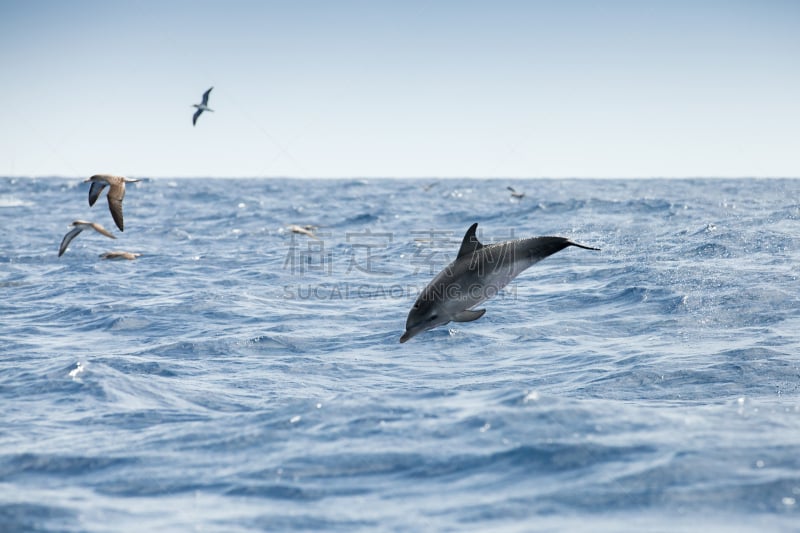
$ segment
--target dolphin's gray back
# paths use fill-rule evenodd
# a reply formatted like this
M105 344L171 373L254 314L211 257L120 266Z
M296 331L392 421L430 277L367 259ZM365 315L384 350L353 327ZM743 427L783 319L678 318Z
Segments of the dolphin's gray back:
M478 285L490 286L496 290L501 289L522 272L539 261L570 246L575 246L588 249L596 249L575 243L563 237L544 236L505 242L486 246L481 245L472 252L464 253L439 273L426 288L421 295L430 300L437 299L448 292L448 286L455 284L460 286L458 293L463 295L469 288ZM480 298L478 302L486 298Z
M508 243L514 245L516 260L527 260L528 267L543 259L562 250L567 247L574 244L566 238L544 236L546 237L537 237L519 240Z
M502 288L522 272L539 261L573 244L568 239L560 237L537 237L501 243L482 247L473 253L468 269L473 272L475 278L497 290ZM463 261L467 258L459 258Z
M539 261L573 244L568 239L560 237L537 237L479 247L471 252L462 254L436 276L420 295L420 299L429 301L458 300L465 303L464 308L473 307L495 294L523 271Z

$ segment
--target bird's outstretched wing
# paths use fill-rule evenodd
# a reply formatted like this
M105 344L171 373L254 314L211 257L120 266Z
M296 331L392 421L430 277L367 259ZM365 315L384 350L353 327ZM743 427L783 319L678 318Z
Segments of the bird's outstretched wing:
M202 99L202 105L207 106L208 104L209 95L211 91L213 88L213 86L204 92Z
M60 245L59 250L58 257L62 256L71 242L76 236L82 232L84 228L81 226L77 226L70 230L64 237Z
M109 190L107 197L109 208L113 219L120 231L124 231L122 201L125 194L125 187L123 182L118 185L112 186Z
M91 226L94 230L103 235L113 239L117 238L107 230L104 227L97 223L91 223Z
M101 182L92 182L89 192L88 199L89 205L93 206L103 189L106 187L107 183Z

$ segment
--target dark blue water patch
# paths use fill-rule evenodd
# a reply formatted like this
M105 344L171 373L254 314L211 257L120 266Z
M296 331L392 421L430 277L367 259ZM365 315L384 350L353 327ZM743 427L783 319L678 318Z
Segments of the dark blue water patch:
M528 475L535 474L573 472L612 462L637 460L654 452L653 448L648 446L608 446L592 443L552 443L554 444L524 445L487 455L462 457L449 460L434 466L428 465L417 473L422 477L446 475L458 472L505 471L520 471Z
M589 443L577 444L555 444L523 445L506 450L483 454L465 453L444 454L440 457L410 453L378 453L351 455L341 454L334 460L323 460L318 464L302 464L306 461L292 461L282 467L283 475L289 478L312 480L347 477L351 479L378 476L399 476L417 481L436 481L443 482L505 472L504 476L513 478L517 475L539 475L580 471L593 468L599 465L621 461L632 461L643 455L652 454L654 450L647 446L632 446L612 447Z
M741 362L746 361L766 361L782 355L784 354L778 350L764 347L753 347L751 348L740 348L728 350L725 350L719 353L719 356L729 361L737 361Z
M91 414L82 419L82 424L104 427L113 427L122 430L141 430L166 424L174 424L204 422L209 420L208 416L192 412L176 411L170 411L165 408L159 409L144 409L126 412L115 412L100 414Z
M104 470L118 468L136 464L137 459L126 457L100 457L23 453L0 457L0 478L11 479L20 476L25 477L29 475L67 477L88 475Z
M312 462L304 458L296 458L288 461L281 466L282 475L290 479L295 478L315 482L319 482L326 479L346 478L352 480L375 477L402 475L412 474L419 469L427 467L426 457L416 453L386 452L377 452L373 453L351 453L339 454L335 457L317 456Z
M231 353L231 341L208 339L210 340L190 341L186 340L184 341L170 342L149 347L139 353L143 355L162 357L167 359L171 358L186 359L190 360L213 356L223 356Z
M248 519L241 525L260 531L335 531L350 532L360 530L378 530L383 529L387 526L380 521L371 520L333 519L308 510L294 515L280 512L268 513L253 519ZM239 526L238 522L234 525Z
M61 401L71 398L85 390L85 385L69 377L69 369L54 371L45 369L39 370L16 369L4 375L0 380L0 391L10 399L16 401L35 399L47 397Z
M0 337L0 353L9 355L13 354L18 357L35 350L34 349L37 344L29 341L25 341L19 342L17 339L5 338ZM33 326L24 326L18 329L26 335L24 337L31 338L45 333L40 328ZM3 376L0 376L0 383L2 383ZM0 314L2 311L0 308Z
M563 302L568 302L578 316L595 316L597 308L602 308L604 325L598 328L599 324L595 321L588 325L591 331L613 327L623 327L627 335L632 336L654 332L654 323L661 323L685 315L688 311L686 304L686 296L670 288L658 286L640 286L612 287L617 283L612 283L600 290L583 290L546 298L540 302L554 307ZM552 298L554 305L548 303ZM641 317L635 320L634 316Z
M126 358L99 358L94 360L92 364L103 364L125 374L133 375L156 376L168 378L180 377L181 373L174 371L155 361L149 361L133 362Z
M692 361L685 361L684 367L676 369L657 358L647 364L639 362L639 358L632 359L630 364L620 362L621 370L609 372L588 382L583 388L585 392L602 396L625 397L647 399L667 399L697 401L702 400L722 400L756 395L773 394L800 377L800 368L784 357L772 355L766 358L753 355L764 353L758 348L714 355L715 363L689 366Z
M47 322L69 322L73 324L75 328L82 331L93 330L108 324L110 320L108 316L100 310L86 305L77 304L79 305L72 304L52 309L40 318Z
M0 533L15 533L19 532L34 533L51 533L82 530L78 518L78 511L61 506L32 503L6 503L0 503Z
M380 220L379 216L373 213L360 213L360 214L348 217L339 223L334 225L334 227L357 227L368 224L376 222Z
M695 497L687 497L680 500L681 507L701 509L711 504L719 508L727 508L732 511L754 513L777 513L793 517L793 520L800 520L800 511L795 503L797 499L800 482L800 476L790 475L781 479L765 481L752 481L715 488L710 498L702 494L695 494Z
M173 478L161 475L150 467L147 476L128 474L126 478L124 473L118 477L99 481L95 484L98 492L105 495L115 497L134 498L163 497L194 493L198 491L217 493L223 492L226 484L215 481L205 483Z
M267 483L267 484L240 486L232 487L226 490L225 494L232 496L254 497L268 499L303 501L313 501L323 499L326 495L325 491L308 488L304 488L283 483ZM367 491L361 491L362 494Z
M664 509L679 509L683 512L697 512L710 506L731 512L778 512L798 515L798 510L793 503L800 476L774 477L770 473L742 462L743 456L740 450L724 450L728 460L709 459L709 454L697 452L682 452L633 474L625 474L617 477L611 481L588 485L585 489L555 493L539 499L549 501L565 510L599 512L640 509L656 505ZM734 484L708 472L730 469L738 479Z

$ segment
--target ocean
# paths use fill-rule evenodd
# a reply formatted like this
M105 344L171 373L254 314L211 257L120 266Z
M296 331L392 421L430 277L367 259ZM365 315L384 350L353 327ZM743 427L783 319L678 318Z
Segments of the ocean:
M124 202L125 232L116 229L103 194L92 208L84 178L0 178L0 532L512 531L798 531L800 518L800 179L505 180L291 179L146 179L128 185ZM400 345L407 315L419 291L456 255L464 232L476 221L484 244L542 235L562 236L602 251L570 247L534 265L488 302L482 319L431 329ZM84 230L58 258L60 240L77 218L100 223L117 239ZM110 249L141 253L134 261L100 259ZM313 236L292 231L289 225L310 226ZM507 185L526 194L514 199Z

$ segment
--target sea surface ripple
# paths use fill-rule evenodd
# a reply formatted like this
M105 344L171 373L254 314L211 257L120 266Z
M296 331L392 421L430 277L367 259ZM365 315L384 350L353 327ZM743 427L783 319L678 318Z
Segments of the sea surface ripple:
M0 531L446 531L797 531L800 513L800 180L435 180L145 179L126 188L124 234L115 229L103 197L90 209L82 179L0 177L0 402ZM406 316L418 292L454 257L465 230L476 221L483 243L541 235L561 235L603 251L569 248L530 268L492 300L481 320L436 328L400 345ZM117 241L85 231L57 258L58 245L73 219L97 221L116 234ZM136 261L105 261L98 254L114 249L142 253ZM315 225L316 238L290 231L288 224ZM507 184L527 194L512 199Z

